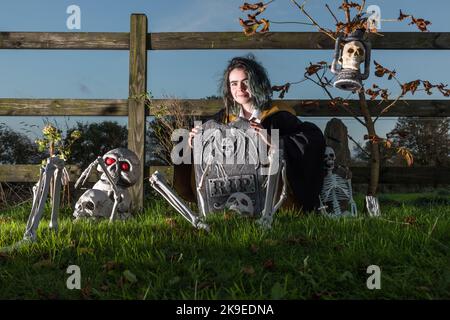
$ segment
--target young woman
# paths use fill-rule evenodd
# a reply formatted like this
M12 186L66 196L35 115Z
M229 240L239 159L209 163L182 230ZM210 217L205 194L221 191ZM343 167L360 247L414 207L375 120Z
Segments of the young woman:
M312 123L299 120L292 108L284 106L277 106L272 103L272 89L267 73L263 66L250 57L235 57L229 63L225 70L222 82L222 91L225 108L223 121L228 122L238 117L246 118L255 130L266 129L269 135L271 130L278 129L280 140L283 140L284 156L289 187L288 199L287 203L306 212L316 210L319 205L319 194L322 187L324 174L323 165L323 160L325 148L325 139L320 129ZM193 137L198 133L199 127L191 129L189 137L189 145L192 146ZM179 181L175 181L175 188L180 185Z

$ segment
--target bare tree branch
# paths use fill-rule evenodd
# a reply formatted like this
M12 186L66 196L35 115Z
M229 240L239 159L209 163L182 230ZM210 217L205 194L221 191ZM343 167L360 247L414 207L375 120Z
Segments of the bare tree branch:
M368 152L356 141L348 134L347 133L348 138L355 143L356 146L364 153L370 158L370 153Z
M325 34L331 38L335 41L337 39L333 36L333 32L331 30L327 30L321 27L304 9L304 6L306 2L306 0L305 0L301 6L294 0L290 0L308 17L308 18L313 24L315 26L319 29L319 31Z

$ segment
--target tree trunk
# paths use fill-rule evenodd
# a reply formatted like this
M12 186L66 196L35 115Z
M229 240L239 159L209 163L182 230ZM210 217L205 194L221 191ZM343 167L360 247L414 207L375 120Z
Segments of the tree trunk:
M374 143L372 139L370 141L370 177L368 186L367 195L376 196L379 181L380 167L380 156L378 143ZM359 92L359 97L361 110L364 117L369 137L376 137L375 127L371 117L370 113L365 96L365 91L363 87Z

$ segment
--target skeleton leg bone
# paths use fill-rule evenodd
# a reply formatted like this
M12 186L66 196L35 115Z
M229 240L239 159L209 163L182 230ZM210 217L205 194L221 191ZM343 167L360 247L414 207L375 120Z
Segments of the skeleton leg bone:
M62 176L64 167L64 163L62 163L62 167L60 162L60 166L57 167L53 178L53 187L52 202L52 206L51 219L49 224L49 228L55 230L53 231L58 231L58 216L60 205L61 190L62 180Z
M24 240L35 241L37 237L37 231L44 209L49 192L52 176L54 179L59 178L59 189L53 191L58 193L53 194L53 203L52 216L50 224L50 228L57 227L57 212L59 209L59 205L60 195L59 195L61 179L61 174L54 171L61 171L64 166L64 161L56 156L52 157L47 159L47 163L44 169L42 169L39 181L35 187L34 194L33 205L27 224L26 230L24 234ZM55 182L55 186L57 186L58 182Z
M279 209L279 208L287 197L287 187L286 168L285 162L283 159L282 164L282 170L281 168L282 179L283 185L282 190L279 201L278 202L274 207L272 215L273 214ZM275 189L278 190L278 189L279 188Z
M201 219L190 210L185 204L170 188L165 181L162 175L157 171L155 171L150 178L149 181L152 187L166 199L179 213L197 229L204 229L209 232L210 230L209 226L201 221Z
M269 175L267 180L266 193L265 203L261 218L256 222L265 228L270 228L273 220L273 216L276 211L281 205L287 196L286 191L286 181L285 166L285 162L283 159L280 164L281 170L278 170L277 173ZM274 207L274 198L276 195L278 181L280 177L280 171L282 172L281 176L283 181L283 190L278 202ZM270 166L274 165L271 158ZM269 169L270 174L273 170Z

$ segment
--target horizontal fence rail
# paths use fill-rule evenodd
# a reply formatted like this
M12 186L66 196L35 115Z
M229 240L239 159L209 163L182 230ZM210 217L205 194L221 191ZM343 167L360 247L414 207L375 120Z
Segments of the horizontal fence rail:
M444 185L449 183L450 179L450 172L449 168L424 167L382 167L380 173L380 182L384 184L413 184L436 185ZM17 182L36 182L39 177L39 165L2 165L0 172L0 181ZM357 184L364 184L368 182L370 169L365 167L351 167L352 175L352 183ZM67 165L66 167L68 170L71 182L75 182L81 174L84 168L81 168L75 165ZM146 166L144 177L147 178L156 170L161 171L166 171L170 170L171 166ZM88 181L93 182L97 181L99 176L93 172ZM148 183L148 180L143 182Z
M128 116L128 99L6 99L0 99L0 116L63 116L67 115L76 116ZM450 100L399 100L395 106L381 116L386 117L398 117L402 116L419 117L450 117ZM349 100L351 114L341 107L330 107L329 100L281 100L277 99L273 102L278 105L287 105L294 108L298 116L330 117L337 116L343 117L353 115L362 116L359 106L359 101ZM186 115L208 116L218 112L223 106L222 100L187 99L177 101L182 105ZM161 105L168 105L175 100L167 99L154 99L146 110L146 115L164 114L159 110ZM380 101L367 101L373 117L378 115L391 101L380 104Z
M163 33L147 33L147 50L179 50L202 49L307 49L315 50L324 49L334 49L334 41L325 34L317 32L271 32L247 37L241 32L165 32ZM123 32L114 33L100 32L85 33L55 32L0 32L0 49L76 49L89 50L93 49L100 50L129 50L129 33ZM381 35L372 34L369 36L373 49L390 50L450 50L450 32L386 32Z
M125 32L121 33L78 32L0 32L0 49L60 49L71 50L78 49L115 50L129 50L129 41L130 33Z

